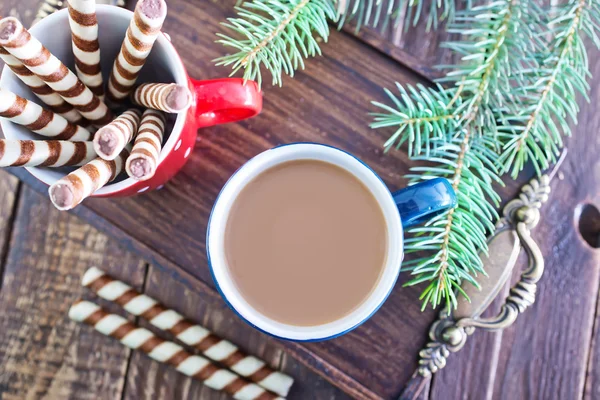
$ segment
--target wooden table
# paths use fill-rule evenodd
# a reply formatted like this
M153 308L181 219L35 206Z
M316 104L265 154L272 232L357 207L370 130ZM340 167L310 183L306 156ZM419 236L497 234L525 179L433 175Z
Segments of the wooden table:
M0 392L17 393L71 394L76 398L196 397L210 391L136 353L130 356L122 347L84 328L54 324L64 319L63 313L78 294L77 281L85 267L97 263L155 297L298 377L300 382L292 397L309 399L346 396L309 374L294 358L354 398L389 399L399 396L416 367L417 357L436 313L430 310L420 313L419 288L401 288L405 275L381 310L363 326L340 338L322 343L302 344L276 341L249 328L236 318L217 295L207 269L204 243L207 218L218 192L230 175L249 158L275 145L297 141L324 142L352 152L370 164L391 188L402 187L410 164L403 150L384 155L381 147L389 132L369 130L370 100L386 100L381 87L392 87L394 81L405 83L425 82L436 76L431 66L450 57L436 47L445 33L426 34L420 27L403 34L401 28L382 33L364 29L358 37L351 31L333 32L322 56L308 61L306 70L284 81L284 88L264 87L264 113L250 121L203 130L187 165L175 179L159 191L135 198L114 200L92 199L72 212L106 234L100 234L83 224L74 224L71 216L54 212L34 191L45 194L46 188L21 170L11 170L28 186L19 186L14 179L3 177L0 186L0 265L4 264L4 279L0 296L0 326L18 334L8 342L1 338L0 359L10 363L17 372L21 361L35 360L41 363L34 376L4 382L0 373ZM551 201L542 209L542 221L534 232L546 259L546 272L538 288L537 301L509 330L499 333L475 332L461 352L450 357L447 367L436 375L421 398L591 399L600 397L600 383L597 309L600 280L600 251L584 241L579 232L579 204L600 204L600 116L593 112L600 101L600 86L592 84L591 105L581 101L580 123L568 145L570 154L553 186ZM223 48L213 43L219 22L232 15L232 1L169 0L169 15L164 28L182 53L189 75L203 80L229 74L225 69L214 67L211 60L223 54ZM34 0L7 0L0 13L18 13L27 24L33 17ZM504 200L510 199L531 175L526 173L500 190ZM61 303L60 312L50 317L41 312L45 303ZM600 59L595 51L590 54L591 70L600 80ZM51 342L58 352L36 353L37 341ZM45 381L60 371L68 382L54 386ZM588 225L589 242L598 243L598 225ZM29 306L40 312L28 313Z

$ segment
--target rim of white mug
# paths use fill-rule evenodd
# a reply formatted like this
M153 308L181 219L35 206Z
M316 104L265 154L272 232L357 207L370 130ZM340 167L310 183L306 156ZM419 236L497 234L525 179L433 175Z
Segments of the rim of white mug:
M216 200L209 221L207 235L207 252L210 271L218 290L231 308L245 321L261 331L278 338L297 341L317 341L329 339L339 336L357 327L370 318L383 304L393 289L397 280L403 255L403 231L399 213L390 191L378 175L362 161L349 153L331 146L315 143L295 143L274 148L259 154L243 165L226 183ZM367 299L347 315L337 320L324 324L312 326L298 326L282 323L266 316L250 305L240 293L229 273L224 248L225 229L229 212L239 193L252 179L264 171L284 162L304 159L325 161L336 165L350 172L368 188L377 200L385 217L387 232L387 252L385 264L378 282Z
M188 86L187 74L184 64L175 48L165 34L161 32L158 37L154 46L159 47L166 53L167 64L174 77L177 84ZM179 113L169 137L160 152L159 165L174 148L181 135L188 113ZM39 33L44 31L46 25L53 26L63 19L64 24L68 24L68 9L65 8L49 15L27 30L34 36L40 38ZM96 11L99 21L108 16L126 17L128 21L132 18L133 12L124 8L110 5L96 4ZM109 195L124 190L138 182L128 177L120 182L109 184L96 191L94 195ZM57 180L44 168L30 167L25 168L35 177L49 186ZM5 86L5 79L19 80L5 65L0 76L0 85ZM5 120L0 120L0 125L7 140L12 137L11 128L12 122ZM68 43L69 49L72 43ZM44 42L42 37L40 41Z

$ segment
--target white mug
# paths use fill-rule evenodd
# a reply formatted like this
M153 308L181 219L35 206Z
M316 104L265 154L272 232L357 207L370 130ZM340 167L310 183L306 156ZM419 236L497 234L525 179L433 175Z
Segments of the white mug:
M403 227L419 223L435 214L455 206L456 198L453 190L447 179L435 179L392 193L377 174L363 162L351 154L330 146L312 143L295 143L274 148L259 154L241 167L224 186L215 203L209 221L207 235L207 253L210 270L219 292L231 308L245 321L259 330L278 338L296 341L319 341L334 338L350 331L369 319L381 306L392 291L398 277L403 256ZM231 208L242 189L256 176L276 165L293 160L320 160L336 165L351 173L368 188L379 204L383 213L387 230L387 251L385 264L377 284L363 303L343 317L334 321L314 326L297 326L276 321L258 311L247 301L236 287L227 265L224 246L225 238L225 230Z

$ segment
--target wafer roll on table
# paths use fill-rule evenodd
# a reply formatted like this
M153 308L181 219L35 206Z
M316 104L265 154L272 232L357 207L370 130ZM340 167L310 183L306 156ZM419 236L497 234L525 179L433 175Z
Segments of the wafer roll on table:
M125 148L115 160L109 161L104 160L98 157L54 183L50 186L49 191L50 198L55 207L60 210L70 210L79 204L85 199L114 179L123 171L126 159L129 155L129 148Z
M85 118L93 124L104 125L112 121L112 115L106 104L97 97L62 62L48 51L43 45L24 28L20 21L12 17L8 17L0 20L0 46L2 46L56 92L68 103L74 106L81 114Z
M206 329L186 319L178 313L163 306L153 299L144 294L139 293L128 285L113 278L98 268L92 267L86 271L82 279L82 285L90 289L102 298L118 304L131 314L142 317L158 328L171 333L180 341L198 350L205 356L226 366L238 374L256 383L266 389L282 396L287 395L293 383L293 378L271 369L263 361L244 353L235 345L214 335Z
M178 113L187 110L190 106L192 102L192 96L190 91L186 86L178 85L174 83L145 83L136 88L132 95L132 99L134 103L144 107L163 111L169 113Z
M100 50L98 38L98 23L96 15L96 0L68 0L69 20L72 36L72 46L75 59L77 76L100 100L104 101L104 92L100 61Z
M109 124L103 127L96 132L93 140L96 152L102 158L106 160L114 160L131 141L138 130L140 119L140 112L134 108L126 111Z
M282 399L261 387L242 378L228 370L217 366L201 356L191 354L175 343L159 338L150 331L137 325L118 315L108 313L99 306L91 302L81 300L72 305L69 311L69 316L72 320L90 325L103 334L115 338L127 347L144 352L151 358L157 361L171 366L181 373L203 382L208 387L230 394L233 398L243 400L263 400Z
M142 181L147 180L153 177L158 165L165 127L165 118L163 112L149 109L143 113L136 138L129 158L126 163L126 172L133 179Z
M24 126L37 134L59 140L84 141L91 141L92 135L87 129L69 122L61 116L43 108L37 104L21 97L9 91L0 88L0 116L10 121Z
M42 102L46 104L51 111L60 115L69 121L75 124L80 124L84 121L82 115L76 110L45 83L6 50L0 46L0 57L11 70Z
M88 163L97 157L92 142L76 142L53 140L10 140L0 139L0 167L49 167L80 166Z
M167 6L165 0L139 0L136 5L133 17L127 30L126 35L119 53L114 63L108 84L108 95L111 100L116 101L122 101L126 99L132 91L138 77L139 72L143 66L159 33L167 13Z

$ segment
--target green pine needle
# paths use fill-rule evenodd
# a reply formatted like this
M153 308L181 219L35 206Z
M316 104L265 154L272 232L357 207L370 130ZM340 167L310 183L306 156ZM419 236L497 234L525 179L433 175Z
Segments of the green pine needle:
M235 9L238 16L229 19L221 25L231 30L231 34L218 33L218 42L235 51L231 54L214 59L217 65L231 66L233 75L240 70L244 71L244 79L262 82L263 68L271 74L273 84L281 86L283 75L293 76L295 71L304 68L304 59L321 54L319 41L327 42L329 31L328 21L337 22L340 29L346 23L352 20L356 22L356 31L365 25L385 28L392 19L396 25L404 18L406 27L413 26L427 14L427 30L438 27L439 22L445 19L451 21L455 12L455 0L431 0L428 10L424 11L424 0L254 0L238 1Z
M457 306L455 291L465 281L479 287L475 278L479 273L485 274L479 252L487 253L486 235L493 230L493 221L498 217L496 210L500 199L491 186L495 183L500 183L495 166L496 153L489 149L495 144L488 137L477 137L473 140L467 132L463 131L461 135L439 146L435 152L437 161L431 162L431 157L413 157L414 160L429 161L431 165L426 167L414 167L408 177L414 182L443 177L451 181L457 195L458 205L453 209L430 220L426 225L409 229L406 233L411 236L405 242L405 251L409 253L418 252L422 257L405 262L402 269L409 272L415 277L404 285L409 286L427 281L431 283L422 294L423 310L429 302L435 309L444 299L448 305ZM464 290L457 291L464 295Z
M387 152L394 146L398 149L403 143L408 142L408 153L413 156L418 156L424 153L428 157L433 147L451 139L451 135L459 130L459 124L460 116L454 112L456 108L461 106L461 98L453 98L457 90L446 90L438 85L436 89L427 88L420 84L415 87L407 84L406 89L401 85L396 83L399 94L398 96L388 89L384 90L392 102L395 108L379 102L372 102L372 104L382 109L381 113L371 113L375 120L370 126L375 129L390 127L397 127L397 131L385 142L384 147Z
M294 76L294 71L304 68L304 58L322 54L315 34L326 42L329 35L328 19L336 19L336 13L332 0L251 0L243 3L242 7L236 7L237 17L228 19L223 25L236 33L241 39L219 33L220 38L217 42L234 49L235 53L224 56L215 60L218 65L232 66L232 76L240 69L244 69L244 79L258 81L259 85L262 83L261 66L269 70L272 76L272 84L281 86L283 74Z
M504 172L510 172L515 178L529 161L539 173L555 161L563 145L562 137L571 135L569 120L576 124L579 109L576 100L578 93L587 98L589 69L586 51L583 42L584 36L591 37L598 47L600 43L597 34L600 17L600 6L598 2L587 0L570 0L569 2L556 8L539 10L540 20L538 27L541 36L550 33L553 37L549 44L544 43L532 54L527 57L528 63L518 74L524 78L520 81L520 91L516 94L522 98L522 105L516 115L507 118L499 128L499 137L503 143L503 151L499 161Z

